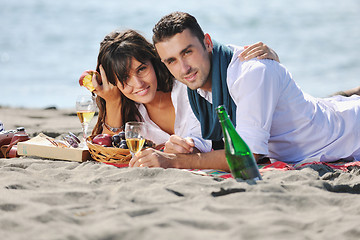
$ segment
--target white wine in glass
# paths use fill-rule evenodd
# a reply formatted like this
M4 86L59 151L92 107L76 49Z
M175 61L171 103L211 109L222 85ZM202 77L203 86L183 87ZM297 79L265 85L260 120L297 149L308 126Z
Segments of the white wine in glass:
M132 155L133 156L141 150L145 142L145 137L144 139L146 128L144 122L127 122L125 125L125 138L129 149Z
M82 126L83 135L83 139L85 143L86 142L88 126L94 116L96 109L96 104L93 96L89 95L79 95L76 102L76 106L77 116L78 116Z
M77 116L78 116L81 123L82 124L87 123L88 125L91 121L95 113L95 111L77 111Z

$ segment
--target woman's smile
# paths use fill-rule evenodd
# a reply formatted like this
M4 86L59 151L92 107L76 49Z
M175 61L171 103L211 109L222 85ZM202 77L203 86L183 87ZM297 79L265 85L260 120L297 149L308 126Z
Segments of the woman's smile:
M140 96L144 96L149 92L150 86L149 84L147 87L146 85L146 87L139 90L133 93Z

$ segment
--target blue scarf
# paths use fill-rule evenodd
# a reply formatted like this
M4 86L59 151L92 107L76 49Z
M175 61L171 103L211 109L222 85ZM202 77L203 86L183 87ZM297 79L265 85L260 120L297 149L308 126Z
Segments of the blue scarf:
M192 90L188 88L188 96L190 104L195 115L201 124L202 138L217 141L222 140L223 136L221 127L215 109L220 105L224 105L226 108L231 120L235 127L236 123L236 106L229 93L227 85L227 69L233 54L232 50L226 46L213 41L214 44L212 52L212 64L211 68L212 74L212 100L213 104L210 103L198 94L196 90Z

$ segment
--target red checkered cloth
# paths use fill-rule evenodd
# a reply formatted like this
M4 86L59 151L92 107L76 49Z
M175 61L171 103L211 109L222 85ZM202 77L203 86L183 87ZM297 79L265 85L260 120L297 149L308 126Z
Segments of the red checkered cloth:
M312 162L300 164L289 164L279 161L275 161L277 162L266 164L259 164L259 170L262 176L264 172L269 171L278 170L283 171L294 170L298 170L310 165L325 165L333 169L337 169L345 171L349 171L353 168L356 167L360 168L360 161L352 162L337 162L333 163L317 162ZM206 175L215 177L228 178L232 178L232 175L226 171L209 169L187 169L187 171L189 171L195 174Z

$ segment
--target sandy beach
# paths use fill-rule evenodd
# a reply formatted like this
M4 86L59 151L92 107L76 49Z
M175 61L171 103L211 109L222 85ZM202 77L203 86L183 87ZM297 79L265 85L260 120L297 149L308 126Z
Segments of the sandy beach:
M53 160L34 157L22 157L10 159L0 159L0 239L67 239L71 240L84 239L104 240L127 239L247 239L360 239L360 168L355 167L346 171L334 169L324 165L310 165L297 170L282 171L278 170L263 171L263 180L253 184L218 177L198 175L186 170L152 168L119 168L106 164L89 161L83 163ZM80 124L73 109L23 109L0 107L0 118L7 131L23 125L32 138L41 132L53 137L71 131L80 135Z

